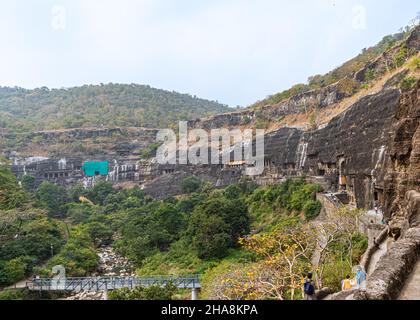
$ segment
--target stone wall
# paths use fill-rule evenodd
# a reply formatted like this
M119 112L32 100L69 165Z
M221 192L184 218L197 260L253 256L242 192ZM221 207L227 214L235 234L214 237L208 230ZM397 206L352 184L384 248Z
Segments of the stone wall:
M407 279L413 270L420 256L420 228L412 228L407 232L403 238L398 241L393 245L391 250L381 258L377 265L376 269L367 282L366 289L365 291L359 293L358 299L379 300L386 300L397 299Z

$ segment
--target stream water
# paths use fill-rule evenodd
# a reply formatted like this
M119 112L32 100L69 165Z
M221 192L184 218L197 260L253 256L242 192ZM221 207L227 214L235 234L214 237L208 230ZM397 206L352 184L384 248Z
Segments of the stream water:
M134 269L130 262L128 260L117 253L114 250L111 246L103 246L98 249L98 255L100 259L100 264L97 272L90 276L115 277L128 277L135 276ZM80 292L70 296L64 300L106 300L105 291L99 291L97 292Z

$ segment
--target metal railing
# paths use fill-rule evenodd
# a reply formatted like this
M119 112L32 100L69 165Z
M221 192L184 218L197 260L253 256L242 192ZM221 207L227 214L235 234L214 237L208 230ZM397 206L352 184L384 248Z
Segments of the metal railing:
M145 277L96 277L74 278L38 278L26 283L26 287L30 290L43 291L95 291L111 290L123 288L128 288L132 289L138 286L144 287L157 286L162 287L171 284L180 289L197 289L201 288L198 275L194 275L192 276L179 277L171 276Z

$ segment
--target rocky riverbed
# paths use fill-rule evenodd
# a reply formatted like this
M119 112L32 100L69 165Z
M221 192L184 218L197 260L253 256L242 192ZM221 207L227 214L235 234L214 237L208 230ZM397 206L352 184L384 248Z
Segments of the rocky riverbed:
M100 264L97 273L91 275L93 276L112 277L128 277L135 276L134 269L128 260L115 252L111 246L103 246L98 249L98 255L100 259ZM68 297L64 300L105 300L107 299L105 291L89 292L83 291Z

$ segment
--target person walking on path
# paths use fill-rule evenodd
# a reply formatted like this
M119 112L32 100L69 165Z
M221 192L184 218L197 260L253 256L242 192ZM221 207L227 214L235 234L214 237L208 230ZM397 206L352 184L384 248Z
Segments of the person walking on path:
M313 280L312 279L312 273L308 273L306 280L305 278L304 287L304 294L305 300L316 300L315 293L315 284Z
M357 271L356 276L357 286L360 288L365 282L367 278L366 272L365 272L361 266L359 266Z
M351 275L347 275L346 277L347 278L343 280L341 284L342 291L346 291L351 289L352 287L350 276Z

